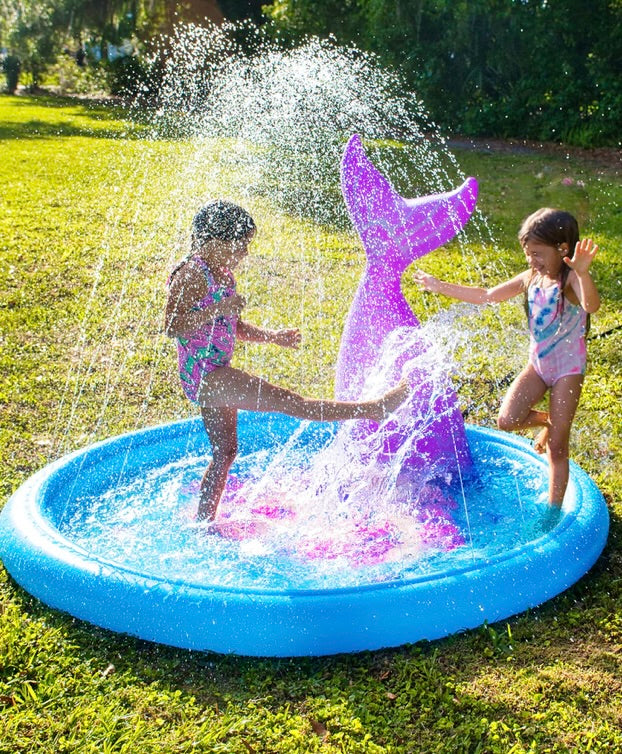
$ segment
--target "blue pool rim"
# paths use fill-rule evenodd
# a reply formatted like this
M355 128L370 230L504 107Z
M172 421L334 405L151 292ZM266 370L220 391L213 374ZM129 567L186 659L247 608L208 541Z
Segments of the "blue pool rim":
M24 589L47 605L104 628L175 647L252 656L316 656L393 647L422 640L432 640L509 617L541 604L568 588L593 566L605 546L609 525L608 508L594 481L572 461L563 518L552 531L492 557L431 574L355 586L320 589L233 588L181 580L173 581L97 557L64 536L58 527L59 509L80 485L89 493L106 487L110 482L207 449L205 434L199 419L189 419L111 438L54 461L32 476L14 493L0 514L0 557L11 576ZM288 417L240 412L240 453L285 442L300 423ZM484 443L494 458L503 455L523 464L546 464L524 438L472 425L466 429L469 442ZM332 426L307 424L309 441L323 443Z

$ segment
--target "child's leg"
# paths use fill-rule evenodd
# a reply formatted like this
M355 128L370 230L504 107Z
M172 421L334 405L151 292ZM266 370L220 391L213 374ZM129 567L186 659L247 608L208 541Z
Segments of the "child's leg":
M378 399L358 402L351 402L306 398L292 391L275 385L241 370L230 367L222 367L204 376L199 393L199 402L201 406L216 408L231 408L264 412L277 412L303 419L315 421L341 421L353 419L363 419L381 422L405 401L411 391L407 382L402 383Z
M219 502L225 487L228 473L237 453L237 409L225 408L201 408L203 422L210 441L212 452L212 459L201 481L201 493L197 515L198 520L210 521L214 519Z
M502 402L497 422L499 428L506 431L514 431L527 428L540 426L548 428L549 422L549 416L546 412L532 409L534 405L544 397L548 387L529 363L514 380Z
M549 503L561 507L568 482L569 472L569 443L571 427L580 397L583 383L583 375L569 375L559 379L551 389L549 410L550 420L550 425L548 437L547 454L550 466Z

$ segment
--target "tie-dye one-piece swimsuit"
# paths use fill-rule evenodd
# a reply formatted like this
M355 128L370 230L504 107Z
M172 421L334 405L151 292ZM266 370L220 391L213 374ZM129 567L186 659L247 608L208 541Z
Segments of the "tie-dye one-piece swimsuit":
M212 321L206 323L202 329L190 336L177 338L179 375L184 392L191 401L197 403L199 390L204 375L229 364L233 354L236 336L237 317L220 315ZM199 256L193 256L192 261L199 266L204 274L208 287L208 293L192 310L203 310L210 305L234 294L236 289L233 275L229 272L230 286L221 286L217 284L207 264Z
M562 377L575 374L584 374L586 366L586 349L585 340L587 315L583 308L564 299L559 283L544 287L539 276L529 284L527 292L530 336L530 349L529 360L540 377L550 387Z

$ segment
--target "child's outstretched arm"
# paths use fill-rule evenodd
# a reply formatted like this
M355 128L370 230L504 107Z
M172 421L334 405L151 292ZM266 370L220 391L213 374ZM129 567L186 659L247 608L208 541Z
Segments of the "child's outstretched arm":
M578 302L585 311L590 314L596 312L600 306L600 297L590 273L590 267L598 250L598 246L589 239L583 239L576 244L572 259L568 257L564 257L564 261L573 271L569 281L572 288L578 299Z
M502 302L522 293L526 288L528 272L523 272L511 279L489 289L479 287L456 284L441 280L418 269L414 276L414 280L423 290L447 296L468 303L479 305Z
M297 329L288 329L270 330L252 324L245 321L239 320L237 326L236 336L241 340L262 343L269 343L285 347L298 348L301 341L301 332Z

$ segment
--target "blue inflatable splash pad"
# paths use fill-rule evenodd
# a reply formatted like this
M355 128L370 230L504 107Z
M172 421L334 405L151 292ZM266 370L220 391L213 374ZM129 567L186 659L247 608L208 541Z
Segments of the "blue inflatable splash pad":
M333 505L320 512L274 480L269 467L284 448L304 483L304 458L322 451L335 439L336 426L301 422L279 415L240 413L240 452L219 514L220 526L213 534L194 521L196 487L210 450L200 420L186 420L113 438L55 461L23 483L0 514L0 558L16 582L46 604L101 627L176 647L255 656L323 655L398 646L424 639L431 640L506 618L540 604L569 587L593 565L605 545L609 521L605 500L591 479L574 463L562 516L551 528L543 525L548 510L541 493L546 487L546 462L521 438L486 429L467 426L467 436L477 472L473 481L453 480L450 492L429 491L417 510L387 506L347 515ZM252 495L244 493L246 477L266 480Z

